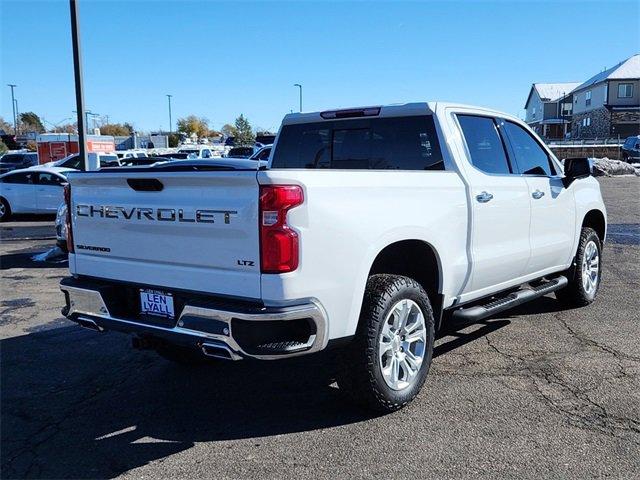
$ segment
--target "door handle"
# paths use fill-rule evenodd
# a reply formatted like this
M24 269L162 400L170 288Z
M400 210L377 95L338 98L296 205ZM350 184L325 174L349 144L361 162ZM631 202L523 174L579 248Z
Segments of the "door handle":
M493 199L493 195L488 192L484 191L482 192L476 196L476 200L481 203L486 203Z
M538 199L542 198L545 194L544 192L539 190L535 190L532 194L532 196L534 199Z

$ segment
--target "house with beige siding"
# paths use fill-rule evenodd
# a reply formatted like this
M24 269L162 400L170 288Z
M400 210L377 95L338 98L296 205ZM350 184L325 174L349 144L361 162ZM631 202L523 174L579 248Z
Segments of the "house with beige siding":
M632 135L640 135L640 54L637 54L592 77L588 80L575 88L572 94L573 100L572 137L580 139L589 138L625 138Z
M531 88L525 106L526 113L525 120L533 130L544 138L553 139L564 138L571 131L572 109L572 99L571 92L581 83L577 82L567 82L563 83L534 83Z

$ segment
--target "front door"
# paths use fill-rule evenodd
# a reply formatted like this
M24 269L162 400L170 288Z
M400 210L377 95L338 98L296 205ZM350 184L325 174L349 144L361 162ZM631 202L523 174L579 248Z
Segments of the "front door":
M556 167L546 151L526 129L516 123L504 121L503 130L506 134L513 159L527 184L531 206L531 220L530 231L531 257L526 268L526 274L533 274L546 271L558 270L569 263L573 254L575 235L575 199L572 191L565 188Z
M36 188L36 202L38 211L45 212L56 212L61 203L64 201L63 184L66 180L52 173L39 173Z

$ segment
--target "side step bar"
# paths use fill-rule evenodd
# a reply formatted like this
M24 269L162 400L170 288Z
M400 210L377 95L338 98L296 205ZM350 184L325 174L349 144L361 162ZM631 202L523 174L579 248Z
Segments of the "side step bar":
M510 294L503 298L494 300L484 305L479 305L467 308L462 308L453 312L453 317L456 321L471 322L476 322L493 315L520 305L565 287L568 283L568 279L563 276L558 276L534 288L524 289Z

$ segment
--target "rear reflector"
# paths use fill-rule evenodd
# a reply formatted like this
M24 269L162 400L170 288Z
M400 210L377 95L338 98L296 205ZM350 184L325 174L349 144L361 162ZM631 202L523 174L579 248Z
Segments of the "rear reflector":
M298 267L299 257L298 233L287 225L287 211L303 203L304 198L302 188L295 185L268 185L260 187L260 237L261 269L262 273L284 273L293 271Z
M325 111L320 114L323 119L329 119L352 118L374 116L378 116L382 107L367 107L365 108L353 109L349 109L329 111Z

